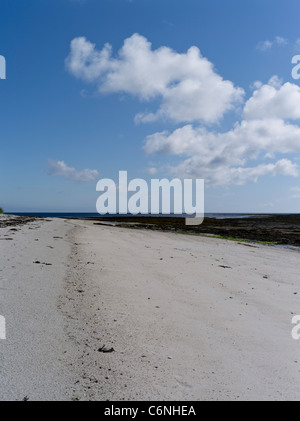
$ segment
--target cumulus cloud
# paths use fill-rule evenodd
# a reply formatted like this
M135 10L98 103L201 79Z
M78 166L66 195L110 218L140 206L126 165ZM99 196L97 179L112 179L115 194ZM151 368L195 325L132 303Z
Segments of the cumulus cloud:
M195 127L190 124L175 130L171 133L165 131L156 133L147 137L144 147L145 152L149 154L162 154L180 156L185 159L176 167L170 167L170 171L178 175L205 178L208 183L223 185L232 184L243 184L249 181L255 181L261 176L269 174L275 175L298 176L298 166L290 160L282 159L269 164L261 163L253 167L247 167L247 161L256 161L273 160L278 155L300 153L300 127L288 121L300 119L300 88L296 85L288 82L284 84L278 77L274 75L267 84L255 82L253 95L245 104L243 112L243 121L235 123L234 127L230 130L225 132L215 132L203 127Z
M261 86L257 85L258 87L254 92L252 97L247 101L244 110L244 117L248 119L267 118L300 119L300 87L297 85L289 82L282 84L280 80L276 77L272 77L267 84Z
M261 152L274 153L281 153L300 152L300 129L297 125L289 124L279 119L268 119L263 120L252 120L248 121L244 120L240 123L237 123L233 129L224 133L211 132L203 128L195 128L191 125L187 125L174 131L170 134L165 131L148 136L146 140L145 149L146 153L159 153L179 155L183 156L187 155L198 154L204 158L207 157L220 160L225 158L231 161L236 157L240 162L244 159L256 159Z
M165 46L154 50L150 42L145 37L135 34L126 40L115 58L112 54L112 48L110 44L105 44L102 50L97 50L96 46L83 37L75 38L71 43L70 53L66 60L66 67L71 74L87 82L96 83L100 92L105 93L125 93L133 95L144 101L149 101L156 98L160 100L160 105L158 110L152 113L142 112L135 117L136 122L150 122L162 118L170 119L178 123L183 122L195 122L214 123L220 120L226 112L234 108L234 105L242 100L244 92L241 88L235 87L231 81L225 80L217 74L211 62L205 58L197 47L192 47L185 53L178 53Z
M172 168L172 172L182 177L193 178L200 177L205 179L206 183L217 185L242 185L251 182L256 182L260 176L273 175L298 176L298 171L297 166L288 159L282 159L274 163L257 165L256 167L239 167L223 166L211 167L207 166L203 167L203 171L199 170L201 167L201 160L199 156L184 161L176 167Z
M91 181L97 178L99 174L97 170L86 169L82 170L77 170L74 168L70 167L63 161L48 160L48 173L52 176L59 176L69 180L81 181L85 182L87 181Z
M217 133L209 131L204 128L195 128L189 124L170 133L165 131L148 136L144 148L147 154L155 153L181 156L187 158L176 167L169 168L178 175L205 178L208 183L217 184L243 184L248 180L257 180L258 177L269 173L296 176L298 175L297 166L290 161L283 159L274 164L259 165L255 168L243 168L247 161L261 158L266 154L300 152L300 129L297 125L288 124L279 119L267 119L263 120L244 120L236 125L232 130L222 133Z
M185 53L179 53L165 46L154 50L146 38L137 33L126 40L115 56L109 43L100 50L84 37L73 39L69 55L66 60L66 67L72 75L86 82L96 85L100 93L125 93L135 96L141 101L159 103L158 108L151 112L140 112L135 117L135 123L148 123L159 119L170 120L183 125L172 132L164 131L151 134L146 138L144 149L147 154L160 154L169 155L182 160L179 164L168 167L170 172L180 177L190 177L205 178L208 183L221 185L244 184L249 181L257 181L260 176L271 175L299 176L298 168L296 164L282 155L300 153L300 128L294 120L300 119L300 87L290 82L284 83L277 76L273 76L266 84L257 81L252 84L253 94L244 104L240 119L234 125L232 129L225 132L213 130L212 123L218 123L225 113L243 103L244 91L232 82L224 79L216 72L212 63L202 55L198 47L192 47ZM288 41L280 36L273 40L260 43L260 49L266 51L274 46L285 45ZM151 175L157 173L157 166L152 164L148 170Z

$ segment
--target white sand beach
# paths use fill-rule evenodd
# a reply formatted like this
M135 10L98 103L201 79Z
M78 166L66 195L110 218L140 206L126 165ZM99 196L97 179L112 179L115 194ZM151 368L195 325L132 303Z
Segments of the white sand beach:
M0 314L6 317L8 339L0 341L0 400L21 400L26 397L30 400L299 400L300 372L300 341L293 340L291 335L293 315L300 314L299 251L263 245L236 242L206 237L95 225L92 221L38 220L11 231L8 227L0 230Z

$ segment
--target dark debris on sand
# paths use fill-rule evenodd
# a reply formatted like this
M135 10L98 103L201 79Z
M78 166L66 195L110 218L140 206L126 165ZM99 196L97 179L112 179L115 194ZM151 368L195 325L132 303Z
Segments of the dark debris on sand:
M11 216L6 218L0 219L0 228L13 227L24 225L29 223L34 222L38 219L42 219L41 218L25 216Z
M300 214L280 215L269 214L271 215L259 215L254 217L217 219L215 218L205 218L203 223L198 226L185 226L185 218L173 217L145 217L141 216L129 217L105 217L100 220L104 222L117 222L117 226L129 228L168 231L193 234L207 234L219 236L226 238L240 239L254 241L273 243L281 245L285 245L300 246Z

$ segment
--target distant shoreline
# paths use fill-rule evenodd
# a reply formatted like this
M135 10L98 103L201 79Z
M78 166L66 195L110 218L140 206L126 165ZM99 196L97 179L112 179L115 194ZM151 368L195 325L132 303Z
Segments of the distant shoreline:
M250 215L246 217L239 214L228 214L228 218L222 217L210 217L206 216L203 223L197 226L186 226L184 217L164 216L106 216L102 217L97 214L76 214L56 214L58 218L74 220L89 220L94 221L94 224L112 223L119 227L135 229L144 229L160 231L181 233L195 235L208 235L238 241L250 241L276 245L300 247L300 214L262 214ZM46 213L36 214L20 213L17 219L19 219L18 223L36 218L53 218L52 214Z
M94 218L98 219L107 218L125 218L129 217L134 218L143 218L147 217L156 218L185 218L191 216L186 214L178 215L173 214L167 215L162 214L156 215L124 215L120 214L112 215L109 214L105 215L101 215L97 213L89 212L6 212L5 214L20 216L26 216L52 218L56 218L87 219ZM218 212L214 213L210 212L205 213L205 218L225 219L248 218L255 218L259 217L263 218L273 216L287 216L300 215L300 214L290 213L234 213Z

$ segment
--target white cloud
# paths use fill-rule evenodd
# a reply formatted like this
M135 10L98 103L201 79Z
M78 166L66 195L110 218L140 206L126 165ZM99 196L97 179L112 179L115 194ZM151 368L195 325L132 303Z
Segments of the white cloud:
M144 37L137 33L126 39L116 58L112 56L112 47L106 43L102 50L97 50L95 46L85 38L75 38L71 43L71 50L66 62L67 70L76 77L88 82L96 83L101 93L127 93L135 96L144 101L149 101L157 98L161 100L161 105L155 113L140 113L135 117L135 122L148 122L163 118L171 119L176 122L198 122L213 123L219 121L227 111L231 110L237 102L241 101L244 92L241 88L235 87L231 81L225 80L215 72L212 63L202 56L200 50L196 47L192 47L185 53L178 53L167 47L163 47L153 50L150 42Z
M175 167L170 167L171 172L183 177L192 177L205 178L208 183L224 185L231 184L243 184L248 181L255 181L260 176L268 174L278 174L294 176L298 175L297 165L288 160L283 159L273 163L261 164L253 168L245 168L247 161L263 158L266 153L271 154L300 152L300 128L278 119L271 119L267 120L244 120L228 132L218 133L210 132L203 128L194 128L190 125L185 126L171 133L165 132L156 133L147 137L144 149L148 154L155 153L187 157L182 163Z
M244 120L240 123L237 123L233 129L227 132L221 133L210 132L203 128L193 128L192 125L187 125L174 131L171 135L165 131L148 136L146 140L145 149L146 153L160 153L185 156L197 154L202 156L203 159L208 159L207 164L212 160L224 160L240 162L246 159L256 159L260 153L285 153L300 152L300 129L298 126L286 123L283 120L275 119L253 120L248 121Z
M158 170L156 167L149 167L148 169L148 173L151 175L153 175L157 174Z
M261 176L269 174L276 175L298 176L298 168L296 164L286 159L274 160L277 155L300 153L300 127L285 120L300 119L300 88L296 85L289 83L282 84L279 78L275 76L270 79L267 85L256 83L257 88L250 99L246 102L243 113L244 120L237 122L232 129L226 132L218 132L210 131L203 127L195 127L188 125L177 129L171 133L165 131L156 133L147 137L144 148L147 154L156 153L185 157L183 161L177 166L170 167L170 171L180 176L187 176L205 178L208 183L225 185L230 184L243 184L249 181L255 181ZM257 162L256 166L247 167L248 161ZM263 162L268 158L268 163Z
M287 38L286 40L285 38L280 36L276 36L274 41L275 43L275 44L279 45L283 45L283 46L288 44Z
M270 40L260 41L257 45L257 49L259 49L261 51L265 51L269 50L274 46L283 46L288 44L288 42L286 38L280 36L276 36L271 42Z
M266 51L270 49L272 47L273 43L271 41L267 40L265 41L261 41L257 46L258 49L262 51Z
M190 177L194 178L199 177L204 178L206 183L218 185L232 185L230 184L242 185L251 182L256 182L258 178L269 174L275 176L275 175L296 176L298 175L298 171L296 165L289 160L285 159L280 160L272 164L261 164L255 167L240 167L220 166L215 168L206 166L201 172L201 162L198 162L200 157L195 157L184 161L176 167L172 169L172 172L178 176L185 177Z
M248 119L267 118L294 119L300 119L300 88L298 85L288 82L283 84L277 77L272 77L268 83L259 87L258 84L258 89L254 91L253 95L246 103L244 110L244 117Z
M275 75L265 85L258 81L252 85L253 93L244 106L241 119L231 130L224 132L209 130L204 125L219 122L225 113L233 108L243 99L244 91L216 73L212 63L202 56L198 47L192 47L185 53L178 53L167 47L153 49L151 43L139 34L135 34L126 40L116 56L112 55L112 47L107 43L100 51L85 38L76 38L72 41L70 54L66 60L66 67L72 75L85 81L96 84L100 93L125 93L135 96L142 101L160 100L157 111L138 113L135 117L136 124L154 121L160 118L172 120L177 123L186 123L183 127L178 128L171 133L166 131L154 133L146 138L144 149L146 153L171 155L183 159L179 164L167 167L170 172L180 177L192 177L205 178L208 183L223 185L236 184L244 184L249 181L257 181L260 176L268 175L299 176L297 165L289 159L279 155L300 153L300 127L288 121L300 119L300 87L290 82L284 83ZM277 37L272 41L261 43L261 49L266 50L275 45L283 47L288 41L281 37ZM157 170L156 164L151 164L148 170L150 174L155 174Z
M77 170L68 166L64 161L48 160L48 173L52 176L59 176L69 180L82 181L91 181L97 178L99 174L97 170L86 169L82 170Z
M253 90L261 88L261 86L264 84L260 81L256 81L254 82L250 85L250 89Z

